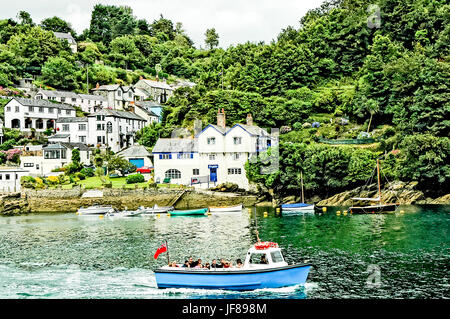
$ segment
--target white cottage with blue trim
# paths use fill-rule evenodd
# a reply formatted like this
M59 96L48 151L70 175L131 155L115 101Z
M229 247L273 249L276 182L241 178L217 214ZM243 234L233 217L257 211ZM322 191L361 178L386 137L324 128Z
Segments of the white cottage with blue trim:
M248 190L249 184L246 174L245 165L249 158L271 146L274 139L263 129L253 124L252 115L247 115L247 124L236 124L232 127L227 127L225 113L223 109L217 113L217 125L209 124L194 138L188 139L159 139L153 150L154 157L155 177L156 181L167 182L182 184L205 188L228 182L236 184L241 188Z

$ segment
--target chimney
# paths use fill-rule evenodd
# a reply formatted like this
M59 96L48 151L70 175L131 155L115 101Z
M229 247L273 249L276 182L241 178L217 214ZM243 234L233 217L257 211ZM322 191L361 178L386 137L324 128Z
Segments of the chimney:
M141 80L143 80L143 76L142 75L138 78Z
M217 117L217 125L225 129L226 125L226 118L225 113L223 107L222 109L222 113L219 108L218 110Z
M99 89L100 86L98 82L96 85L96 89Z
M251 114L249 112L247 115L246 121L247 125L252 126L253 124L253 118Z

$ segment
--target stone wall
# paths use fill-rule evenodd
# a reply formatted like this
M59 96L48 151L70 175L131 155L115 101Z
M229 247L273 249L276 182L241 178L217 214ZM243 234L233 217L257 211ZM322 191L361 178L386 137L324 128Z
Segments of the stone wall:
M18 215L16 214L26 213L30 212L30 210L27 199L24 197L22 197L20 193L14 193L16 194L2 195L0 197L0 215Z
M139 189L102 189L103 197L81 197L86 190L78 188L69 190L58 189L52 190L27 190L23 193L27 198L31 211L36 212L75 212L80 207L87 207L94 204L107 205L111 205L119 210L128 209L136 209L140 206L150 207L156 204L160 206L166 206L173 205L174 201L177 200L175 207L178 209L186 209L213 206L223 206L234 205L242 203L247 206L254 205L257 199L256 196L243 196L234 194L196 190L170 189L149 189L145 190Z

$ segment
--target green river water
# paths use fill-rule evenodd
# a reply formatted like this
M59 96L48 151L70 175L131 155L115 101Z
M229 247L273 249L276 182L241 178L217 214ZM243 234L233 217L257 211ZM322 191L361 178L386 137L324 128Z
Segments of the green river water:
M118 219L77 216L73 213L32 214L0 218L0 298L450 298L449 270L450 241L447 235L450 225L450 206L401 206L404 212L385 215L335 215L336 207L323 214L307 216L280 216L271 208L257 207L250 214L246 208L242 213L194 217L171 217L149 218L139 217ZM164 253L155 261L152 256L164 240L168 240L170 259L182 262L189 256L209 261L214 258L243 259L247 250L255 240L255 210L257 217L257 228L262 240L278 242L289 264L308 260L316 266L310 271L307 284L277 289L264 289L246 292L185 289L157 289L153 269L166 263L167 257Z

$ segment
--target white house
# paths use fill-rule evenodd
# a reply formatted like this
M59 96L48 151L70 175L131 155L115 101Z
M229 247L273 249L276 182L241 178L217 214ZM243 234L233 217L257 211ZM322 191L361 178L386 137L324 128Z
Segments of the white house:
M134 145L117 153L117 155L122 157L127 160L138 168L145 166L149 167L153 167L153 165L151 159L150 160L151 155L150 153L144 146L140 145Z
M123 110L127 108L130 102L134 101L134 88L130 86L122 86L118 84L112 85L101 85L97 84L96 88L92 90L94 95L98 95L102 96L106 99L107 107L117 110Z
M191 184L191 177L200 176L200 167L197 140L192 138L183 139L169 138L160 138L153 148L152 153L154 156L154 165L155 181L161 183L170 180L170 183L189 185Z
M107 102L106 98L100 95L84 94L78 94L73 92L63 91L56 91L39 89L37 94L35 95L35 99L41 99L50 100L75 106L79 107L85 112L93 113L97 111L102 108L107 106Z
M267 131L253 124L252 115L247 115L247 124L236 124L230 128L226 126L225 114L223 110L217 114L217 125L210 124L206 127L193 139L159 139L152 151L154 155L155 178L161 181L169 177L172 183L191 184L201 187L205 187L228 182L237 184L241 188L249 190L249 183L246 176L245 165L248 160L262 151L275 144L275 139L269 135Z
M0 167L0 193L3 192L3 193L16 192L20 191L21 187L21 182L20 184L21 177L29 174L29 172L23 168L11 166Z
M137 102L132 102L129 107L129 110L134 113L143 118L147 121L146 124L149 125L152 123L159 123L160 119L161 118L150 109L144 108L146 107L140 106L143 105Z
M56 128L57 134L54 135L48 138L49 142L67 142L88 144L88 138L89 134L88 127L89 129L88 121L89 117L71 117L69 118L62 118L57 120L56 124Z
M75 53L77 52L77 43L73 37L70 33L54 32L53 32L56 38L62 41L67 41L72 52Z
M90 164L90 149L84 143L73 143L57 142L59 143L54 143L43 146L41 150L24 151L20 157L20 167L29 171L29 176L44 176L50 174L53 169L60 168L68 164L72 161L72 152L76 147L80 152L80 162L87 165Z
M18 129L29 132L33 128L38 132L42 132L49 128L55 128L55 120L65 117L75 117L76 112L73 106L67 104L53 103L46 100L42 100L18 98L13 98L4 106L5 122L5 127Z
M174 89L170 86L164 81L158 81L146 79L141 78L134 86L134 88L139 90L139 96L143 96L145 100L146 99L151 99L159 103L166 103L169 98L173 95Z

